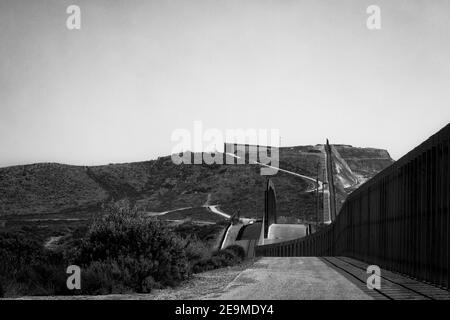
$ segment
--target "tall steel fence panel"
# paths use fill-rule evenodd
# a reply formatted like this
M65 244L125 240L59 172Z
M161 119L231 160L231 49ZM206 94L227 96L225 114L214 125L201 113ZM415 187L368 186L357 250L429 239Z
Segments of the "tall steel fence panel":
M348 256L395 271L448 288L450 277L450 247L450 221L449 217L450 199L450 124L449 124L396 162L365 183L348 196L334 222L320 231L303 238L280 243L260 246L256 248L256 255L278 256L282 254L292 256Z

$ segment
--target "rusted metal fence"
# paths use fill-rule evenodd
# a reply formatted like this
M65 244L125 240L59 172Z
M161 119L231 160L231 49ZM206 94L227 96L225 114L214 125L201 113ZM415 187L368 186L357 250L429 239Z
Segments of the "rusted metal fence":
M263 256L347 256L438 285L449 288L450 251L449 242L450 221L449 217L450 197L450 160L449 156L450 140L450 123L437 133L349 195L334 222L319 232L303 238L280 243L260 246L256 247L256 255Z

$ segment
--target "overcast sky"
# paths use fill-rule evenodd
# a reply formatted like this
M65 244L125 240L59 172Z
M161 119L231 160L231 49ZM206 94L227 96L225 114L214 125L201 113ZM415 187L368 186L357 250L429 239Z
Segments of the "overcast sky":
M193 129L193 121L201 120L205 129L280 129L283 146L324 143L325 137L336 143L385 148L397 159L450 121L450 1L406 1L264 0L204 0L112 1L104 0L38 1L0 0L0 166L41 162L58 162L82 165L102 164L146 160L170 153L174 144L171 140L172 131L179 128ZM381 7L382 30L368 30L366 9L372 3ZM68 30L66 8L71 4L80 5L82 19L81 30Z

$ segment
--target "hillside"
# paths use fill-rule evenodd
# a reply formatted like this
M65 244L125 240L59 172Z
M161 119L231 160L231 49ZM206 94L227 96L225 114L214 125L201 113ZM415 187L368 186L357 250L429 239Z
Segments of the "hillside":
M14 217L27 215L46 216L77 216L82 213L90 212L95 213L103 202L112 200L131 199L141 210L151 213L171 210L188 207L199 207L206 204L219 204L222 210L231 215L240 210L241 216L250 217L260 217L263 211L265 182L268 177L260 175L260 166L255 164L235 165L174 165L169 155L150 161L87 167L48 163L0 168L0 216ZM346 193L390 164L392 160L385 150L336 145L333 150L338 187L341 201L345 197ZM306 192L315 186L312 182L284 172L280 172L272 177L277 190L277 206L279 215L298 221L309 220L314 214L314 193ZM324 163L323 145L309 146L286 147L280 149L280 168L315 178L317 162Z
M362 182L369 179L388 166L393 162L389 154L386 150L371 148L356 148L351 146L341 145L335 145L333 146L348 165L351 170L358 178Z
M84 167L47 163L0 168L0 216L9 215L31 214L54 213L59 213L76 209L84 210L95 206L108 198L108 192L97 183L90 178Z

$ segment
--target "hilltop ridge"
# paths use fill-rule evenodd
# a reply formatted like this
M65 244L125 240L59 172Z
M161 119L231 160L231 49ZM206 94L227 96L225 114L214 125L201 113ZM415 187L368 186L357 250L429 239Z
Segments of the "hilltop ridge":
M101 204L108 201L131 200L144 212L160 212L187 207L200 207L206 203L220 205L222 210L232 214L239 210L244 217L259 217L263 210L264 187L267 176L260 176L260 166L252 164L175 165L168 155L155 160L97 166L76 166L53 163L43 163L0 168L0 216L75 214L86 212L95 212ZM370 148L358 148L345 145L333 145L333 153L337 188L341 201L348 192L393 162L386 150ZM307 191L314 187L312 182L280 171L270 178L274 181L277 191L279 215L292 220L309 220L314 214L314 195ZM280 168L303 175L315 178L317 174L316 168L317 162L323 163L324 156L321 150L323 145L310 146L280 147Z

